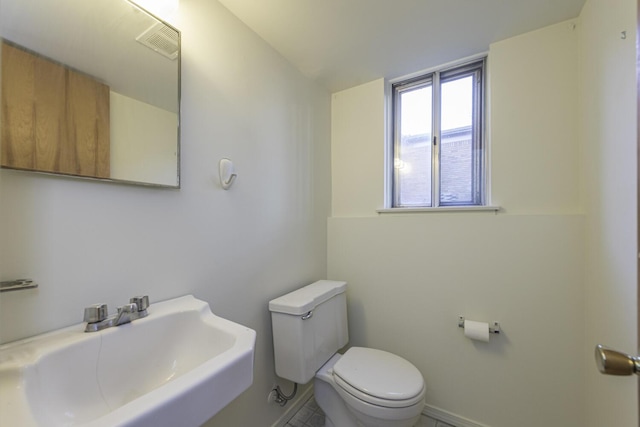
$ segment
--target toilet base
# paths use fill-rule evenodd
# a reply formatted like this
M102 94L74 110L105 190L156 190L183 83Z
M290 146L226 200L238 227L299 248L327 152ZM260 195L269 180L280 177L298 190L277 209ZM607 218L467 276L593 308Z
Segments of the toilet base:
M416 425L420 419L420 415L408 420L390 420L374 419L363 413L359 413L357 419L352 409L349 409L338 393L334 390L332 385L317 378L314 381L314 393L316 402L323 411L325 415L325 427L412 427Z
M413 427L420 420L420 408L416 407L415 416L407 419L400 419L388 420L372 417L359 411L347 404L343 398L334 387L339 387L334 383L331 372L333 366L340 357L337 353L317 372L314 381L314 393L316 402L325 414L325 427Z
M329 383L316 378L314 381L314 394L315 400L318 405L323 411L325 415L325 427L358 427L357 421L354 414L350 412L341 398Z

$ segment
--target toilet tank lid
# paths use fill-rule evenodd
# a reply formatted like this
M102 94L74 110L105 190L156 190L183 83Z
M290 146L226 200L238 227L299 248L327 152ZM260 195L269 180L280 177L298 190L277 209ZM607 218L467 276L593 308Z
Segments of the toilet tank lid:
M269 302L269 311L274 312L296 315L301 315L313 310L317 306L333 297L346 291L346 282L342 281L321 280L284 295Z

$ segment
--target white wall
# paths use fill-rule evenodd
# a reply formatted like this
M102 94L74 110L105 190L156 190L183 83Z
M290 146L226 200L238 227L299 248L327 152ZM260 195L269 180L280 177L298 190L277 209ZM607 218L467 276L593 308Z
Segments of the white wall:
M140 101L110 90L110 178L174 186L178 185L178 156L176 142L179 130L178 115L174 113Z
M363 216L375 215L375 208L383 208L384 174L384 148L385 127L384 80L381 79L332 95L331 123L332 217Z
M509 214L573 214L582 212L580 200L580 146L578 136L579 105L578 48L579 20L571 20L497 43L490 47L489 66L490 92L489 97L491 166L492 202L503 207Z
M182 31L182 190L171 190L109 184L0 170L0 238L1 280L29 276L41 284L38 290L3 294L0 298L0 343L81 322L83 307L96 302L106 302L113 309L135 294L149 294L152 302L190 293L209 302L215 313L257 330L254 385L207 425L214 426L271 425L284 411L277 405L267 405L266 397L275 379L273 363L268 300L326 275L326 224L330 203L330 94L305 78L215 0L182 0L176 24ZM217 163L222 156L234 160L239 177L230 191L222 191L217 180Z
M428 404L493 427L583 426L584 320L583 274L584 219L580 198L579 126L578 35L572 20L491 45L489 56L491 169L493 202L504 207L502 213L396 214L377 215L375 209L383 206L383 137L377 124L384 113L384 86L381 80L332 95L332 217L329 221L329 278L348 280L351 344L377 347L396 352L416 364L426 379ZM457 326L458 314L473 320L500 321L504 332L487 344L468 341Z
M628 426L638 426L638 395L637 378L602 376L596 371L593 356L594 345L600 343L634 355L637 348L637 266L637 219L636 215L637 197L637 104L635 48L636 34L636 0L588 0L582 12L582 44L581 55L583 114L582 130L586 216L585 273L586 321L585 359L586 399L585 407L587 426L597 427L614 424ZM627 31L627 39L621 39L621 31Z

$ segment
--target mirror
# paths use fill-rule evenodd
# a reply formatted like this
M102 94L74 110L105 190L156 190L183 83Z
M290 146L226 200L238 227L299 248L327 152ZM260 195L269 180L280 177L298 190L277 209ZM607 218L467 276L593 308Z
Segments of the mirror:
M180 54L180 32L126 0L3 0L0 6L0 34L2 38L2 117L1 164L6 168L146 185L179 188Z

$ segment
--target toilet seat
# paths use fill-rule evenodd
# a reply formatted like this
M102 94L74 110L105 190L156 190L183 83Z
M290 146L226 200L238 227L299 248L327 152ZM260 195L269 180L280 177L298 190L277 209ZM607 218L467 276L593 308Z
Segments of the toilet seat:
M412 406L423 401L424 397L424 382L421 374L416 367L404 359L394 354L380 350L357 347L352 347L333 365L333 377L337 386L350 395L364 402L381 407L392 408L402 408Z

